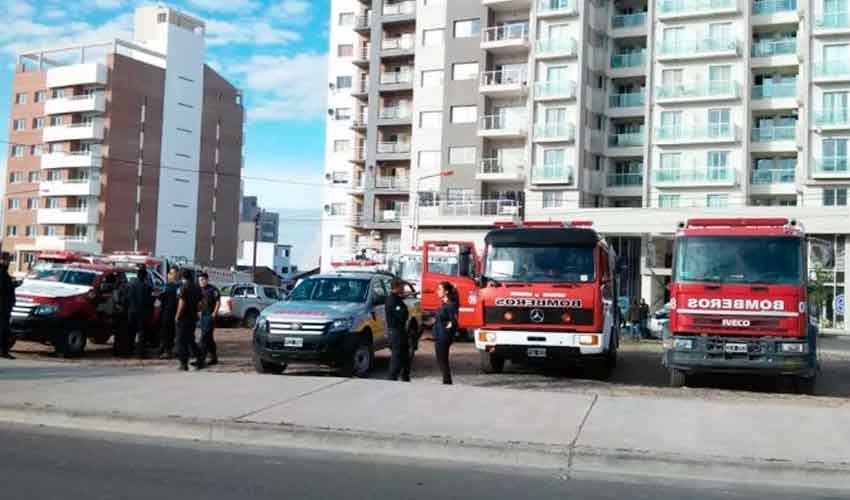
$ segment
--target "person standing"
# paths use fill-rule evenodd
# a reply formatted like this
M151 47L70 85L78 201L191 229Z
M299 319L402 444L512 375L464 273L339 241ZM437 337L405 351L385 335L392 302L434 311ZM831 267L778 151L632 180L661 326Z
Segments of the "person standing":
M146 319L149 318L152 293L151 288L147 282L147 269L143 266L139 266L136 273L136 277L130 281L127 291L127 311L129 335L130 342L135 344L135 351L137 356L144 357L145 351L145 340L144 331Z
M640 330L639 326L640 322L640 306L637 299L634 299L632 304L629 309L627 315L629 326L631 333L632 340L640 340Z
M645 339L649 338L648 324L650 312L649 307L645 299L641 299L640 306L640 313L639 317L640 323L640 333L642 338Z
M219 309L220 303L220 293L217 287L209 283L209 278L206 272L199 274L199 282L201 294L201 300L200 309L201 315L200 320L201 338L200 347L201 357L209 366L218 364L217 347L214 338L215 323Z
M172 359L174 352L176 324L175 320L178 300L177 294L180 284L180 274L177 267L171 267L168 272L167 282L163 292L160 296L161 309L160 320L160 359Z
M443 384L452 385L452 379L449 360L449 352L458 328L458 299L456 289L449 282L442 282L436 290L441 301L441 305L436 314L433 329L433 334L435 342L435 353L438 365L442 374Z
M10 255L6 252L0 253L0 357L7 359L14 359L10 352L12 343L11 320L11 312L16 300L15 289L16 285L9 274L8 270L11 260Z
M410 354L410 339L406 330L409 317L409 312L402 296L404 283L398 279L394 279L391 284L391 292L385 304L385 310L392 356L391 359L389 380L397 381L400 374L402 382L410 382L411 361Z
M180 371L187 371L190 355L196 358L195 366L199 370L204 368L205 364L195 340L195 331L198 319L198 310L202 295L194 283L192 271L185 269L182 274L180 287L177 294L178 300L177 309L175 315L175 320L177 327L177 347Z

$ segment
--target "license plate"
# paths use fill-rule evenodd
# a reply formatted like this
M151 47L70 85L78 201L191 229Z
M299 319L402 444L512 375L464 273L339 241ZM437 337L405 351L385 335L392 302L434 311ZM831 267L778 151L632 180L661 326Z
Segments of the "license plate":
M299 348L303 347L303 338L286 338L284 341L284 346L286 347L290 347Z
M527 348L527 356L530 358L545 358L547 354L545 348Z
M726 343L725 346L725 352L730 353L739 354L748 352L748 345L743 343Z

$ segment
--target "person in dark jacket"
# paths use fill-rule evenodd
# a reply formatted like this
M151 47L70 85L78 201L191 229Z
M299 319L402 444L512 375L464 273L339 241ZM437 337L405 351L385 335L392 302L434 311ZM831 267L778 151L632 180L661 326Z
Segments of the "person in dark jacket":
M15 290L16 284L9 274L8 270L11 259L9 253L3 252L0 256L0 357L7 359L14 359L10 352L12 342L11 331L11 313L16 299Z
M639 311L640 311L639 318L640 316L640 331L641 337L645 339L649 338L649 333L648 324L650 313L650 308L645 299L641 299Z
M214 338L215 322L218 314L221 296L218 288L210 283L208 275L204 272L199 275L199 282L201 295L200 314L200 319L201 339L200 346L201 356L209 366L218 364L217 347Z
M146 321L150 314L152 294L151 288L147 282L147 269L141 265L137 270L135 278L130 281L127 290L127 322L130 342L135 344L135 350L137 356L143 357L145 352L145 343L144 330Z
M411 369L410 348L410 339L406 330L409 317L409 312L402 295L404 283L396 278L391 285L391 292L385 304L385 311L392 356L391 359L389 380L397 381L400 375L403 382L409 382Z
M442 303L436 314L433 329L433 334L435 342L435 354L443 379L443 384L452 385L452 379L449 361L449 351L458 328L458 299L456 289L449 282L441 282L436 291Z
M175 319L178 299L177 294L180 284L180 274L177 267L171 267L169 270L167 280L164 291L160 296L161 307L160 322L160 337L159 342L161 359L170 359L173 357L175 341L176 325Z
M637 299L634 300L628 311L627 316L629 327L631 332L631 336L633 340L640 340L640 305Z
M190 354L196 358L195 365L199 371L206 366L195 340L195 331L198 320L198 313L201 296L200 291L194 282L192 271L185 269L182 274L181 284L178 293L178 303L175 318L177 329L177 347L180 371L187 371Z

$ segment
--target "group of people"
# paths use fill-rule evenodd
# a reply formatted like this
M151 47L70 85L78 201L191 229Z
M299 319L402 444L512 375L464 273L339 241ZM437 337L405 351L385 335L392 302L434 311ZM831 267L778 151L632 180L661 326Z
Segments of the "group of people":
M629 308L626 315L627 325L630 331L632 340L638 340L649 338L649 331L648 324L650 312L650 308L644 298L639 301L635 299Z
M11 260L11 256L3 251L0 255L0 358L10 359L14 359L10 352L10 348L12 344L11 329L11 314L16 298L15 290L16 284L10 275L8 271Z
M391 352L391 359L389 379L397 382L400 376L402 381L406 382L410 381L412 355L411 350L411 340L407 327L409 316L409 312L403 298L404 281L397 279L392 282L390 294L385 304L385 309ZM449 360L449 352L458 328L458 295L456 289L449 282L443 282L438 286L437 291L441 301L441 305L434 317L432 332L435 343L435 356L442 375L443 384L452 385L452 378Z

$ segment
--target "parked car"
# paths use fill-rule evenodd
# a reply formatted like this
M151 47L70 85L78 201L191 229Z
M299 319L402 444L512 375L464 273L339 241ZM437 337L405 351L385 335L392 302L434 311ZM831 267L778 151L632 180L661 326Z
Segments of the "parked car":
M254 330L254 362L257 373L281 374L291 362L312 362L340 368L345 376L368 377L373 369L375 352L388 347L385 305L393 275L380 272L347 272L313 276L302 281L291 293L288 300L276 304L263 311ZM412 337L410 357L414 355L422 329L422 313L418 294L412 284L406 284L405 301L411 314L406 331Z
M653 338L657 338L659 339L663 338L663 331L668 328L669 324L670 304L668 303L651 315L648 324L649 335Z
M279 288L249 283L236 283L221 288L221 293L219 313L219 320L225 322L238 323L247 328L253 328L261 312L267 307L285 298Z

